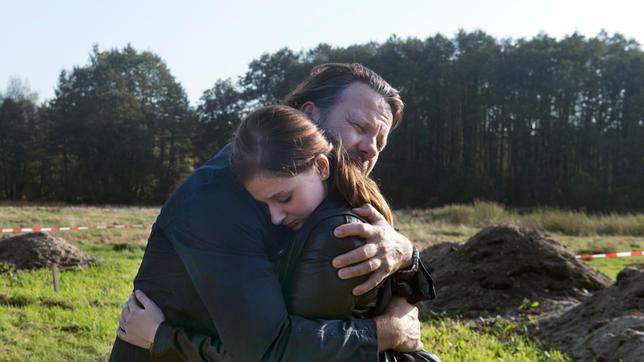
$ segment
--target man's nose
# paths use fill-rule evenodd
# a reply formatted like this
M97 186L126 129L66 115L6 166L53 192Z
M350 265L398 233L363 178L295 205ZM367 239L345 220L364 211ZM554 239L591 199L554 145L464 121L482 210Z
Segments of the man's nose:
M274 225L278 225L281 224L285 217L285 213L278 207L274 205L269 204L268 206L269 208L269 212L271 217L271 221Z
M379 151L378 152L377 142L375 137L367 137L369 138L364 138L360 144L360 151L361 155L364 160L369 160L377 156Z

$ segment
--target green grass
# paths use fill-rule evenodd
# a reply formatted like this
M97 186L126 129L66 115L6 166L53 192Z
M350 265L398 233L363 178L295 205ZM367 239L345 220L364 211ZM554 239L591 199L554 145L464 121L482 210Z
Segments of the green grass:
M521 215L510 211L498 204L486 202L477 202L471 205L449 205L441 208L424 210L414 209L396 210L396 227L418 245L424 247L446 241L463 242L486 226L493 224L513 224L537 229L547 237L561 242L577 254L640 250L644 250L644 214L607 215L589 216L580 212L539 209Z
M594 259L586 261L590 266L602 272L614 280L616 279L618 273L626 267L631 266L644 267L644 257L625 257L623 258L616 258Z
M103 264L83 269L61 271L61 294L54 293L49 269L0 273L0 361L103 361L107 359L113 340L121 307L132 287L132 281L139 266L148 232L142 229L83 231L58 234L88 253L101 259ZM525 334L518 326L500 319L485 325L441 317L423 322L423 336L426 348L440 356L445 361L562 361L566 358L559 352L540 345ZM0 223L3 227L16 226L62 226L78 224L133 223L151 223L159 208L85 207L63 207L59 206L31 207L0 207ZM468 220L474 224L452 224L445 219L437 220L430 210L407 210L397 212L398 227L421 247L442 241L464 241L482 228L471 215L458 220ZM636 236L566 235L549 232L551 238L562 241L575 251L602 249L627 250L644 247ZM590 265L613 277L626 265L644 263L644 258L619 258L589 261ZM503 212L492 205L480 214L489 218L502 217ZM135 246L121 251L114 250L113 245L124 243Z
M547 237L554 239L566 245L578 254L588 254L625 251L638 250L644 250L644 237L624 236L617 235L613 236L607 235L583 236L572 236L550 233L546 233Z
M92 225L121 224L137 224L150 223L154 221L159 211L159 207L98 207L54 205L48 206L0 206L0 227L49 227L79 225L80 226Z
M499 318L484 327L478 325L472 322L467 323L447 318L442 318L422 324L422 335L425 349L437 355L444 361L478 361L482 362L495 361L563 361L569 360L564 354L551 348L540 347L536 342L525 336L525 332L520 330L519 326Z
M421 223L440 223L452 225L464 225L481 227L494 223L507 223L534 228L542 231L566 235L588 236L603 235L644 236L644 214L627 213L623 214L612 213L592 215L579 211L572 211L544 208L539 208L523 213L516 212L496 203L478 201L468 205L449 205L435 209L421 210L404 210L397 213L399 220L403 222L411 217Z
M116 323L122 305L131 289L132 282L144 251L140 247L119 252L113 251L111 246L98 244L90 246L80 247L85 251L104 260L102 265L81 269L65 270L60 272L60 282L61 290L58 295L53 291L51 271L44 269L29 271L21 271L6 273L0 276L0 296L8 297L8 304L0 305L0 361L83 361L106 360L115 334ZM19 301L18 305L10 305L12 301Z

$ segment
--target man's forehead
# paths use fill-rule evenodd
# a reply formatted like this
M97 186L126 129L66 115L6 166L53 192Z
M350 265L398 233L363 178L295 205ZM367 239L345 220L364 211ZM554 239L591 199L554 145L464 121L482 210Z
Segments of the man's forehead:
M384 128L388 130L391 126L393 119L393 115L389 104L382 95L377 92L367 85L359 83L356 83L349 86L343 93L341 100L338 105L343 108L347 120L352 119L371 123L375 121L378 123L378 128Z
M392 115L390 111L384 110L380 110L374 111L374 109L368 109L354 108L348 110L346 114L346 121L359 121L370 125L380 130L381 131L388 132L391 127L392 121Z

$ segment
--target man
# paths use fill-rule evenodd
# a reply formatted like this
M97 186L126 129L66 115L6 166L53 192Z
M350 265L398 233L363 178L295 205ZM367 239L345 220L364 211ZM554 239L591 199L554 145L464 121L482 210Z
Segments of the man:
M265 360L314 360L323 350L340 360L374 360L379 350L415 351L422 348L416 309L403 300L396 300L385 314L370 320L331 321L309 320L288 314L283 301L275 264L283 252L288 237L283 228L272 227L264 209L232 178L228 168L227 149L214 158L188 178L164 206L153 228L143 261L135 282L135 288L143 291L162 308L167 320L158 327L154 340L172 340L177 347L167 351L151 348L150 354L117 339L110 359L133 358L218 360L229 359L246 361ZM315 68L307 79L286 99L285 104L303 111L331 134L341 139L354 161L362 165L365 173L372 170L391 130L401 122L403 106L397 91L374 72L358 64L327 64ZM371 273L367 281L353 289L357 296L376 287L383 279L401 269L418 270L418 257L410 241L391 227L377 211L368 205L355 211L372 224L349 224L338 227L334 233L340 237L352 235L366 238L367 244L333 260L340 278L350 278ZM191 344L192 335L173 327L175 323L212 338ZM431 284L419 282L416 293L430 296ZM121 323L127 323L130 314L126 305ZM132 296L129 303L134 308Z

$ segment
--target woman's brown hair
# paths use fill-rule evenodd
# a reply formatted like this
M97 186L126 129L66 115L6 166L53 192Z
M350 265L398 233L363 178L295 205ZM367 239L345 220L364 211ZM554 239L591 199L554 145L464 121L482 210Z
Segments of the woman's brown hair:
M331 169L330 185L344 198L351 207L359 207L366 203L370 203L382 214L389 223L393 225L393 215L390 208L375 182L362 172L361 168L352 161L340 142L331 142L325 137L324 132L303 113L290 107L277 105L260 108L253 112L239 125L233 141L230 157L230 166L237 179L243 184L260 173L266 172L279 176L294 176L313 167L316 156L323 154L329 158Z

